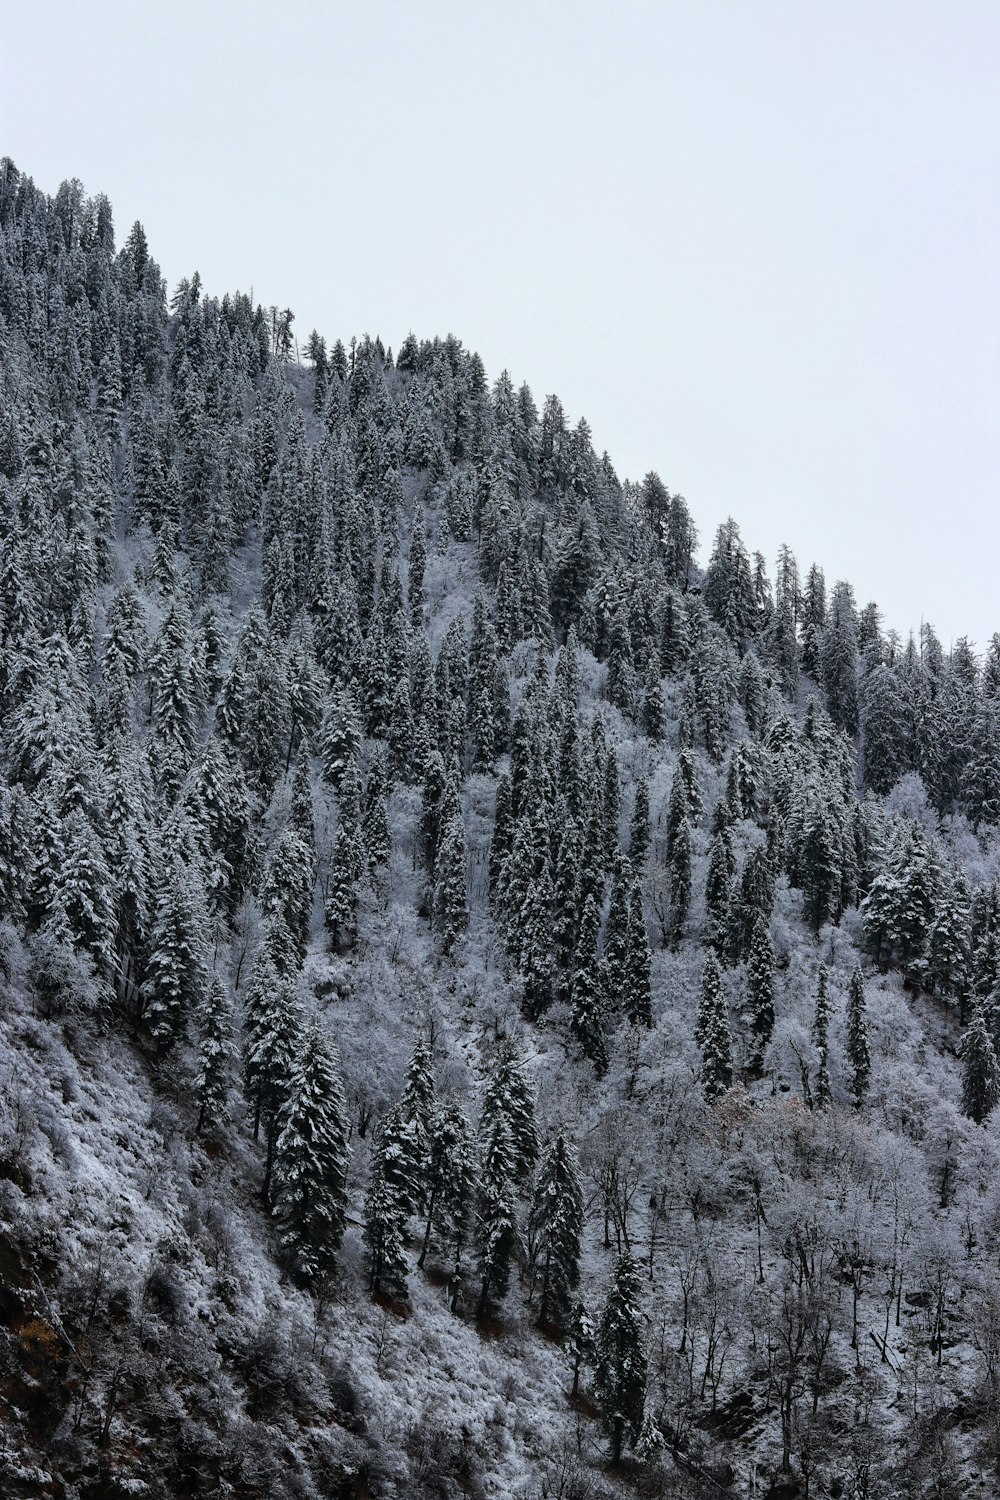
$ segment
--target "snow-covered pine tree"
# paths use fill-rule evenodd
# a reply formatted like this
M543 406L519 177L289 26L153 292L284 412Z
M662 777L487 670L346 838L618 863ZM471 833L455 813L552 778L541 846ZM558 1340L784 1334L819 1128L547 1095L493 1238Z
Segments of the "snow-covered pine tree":
M456 1274L460 1274L462 1258L468 1239L475 1194L476 1168L474 1138L466 1114L454 1100L432 1111L427 1130L428 1147L425 1177L426 1222L418 1266L423 1267L434 1235L439 1236L454 1258Z
M369 1289L373 1297L405 1298L407 1294L406 1222L409 1216L409 1204L398 1190L398 1137L394 1121L388 1114L377 1127L373 1143L369 1184L364 1209L364 1238L369 1257Z
M435 860L432 906L432 923L441 940L442 952L450 954L468 925L469 915L466 874L467 864L464 824L461 815L457 813L451 816L442 831Z
M521 1237L516 1204L516 1155L509 1117L506 1113L498 1112L486 1117L482 1128L482 1144L476 1229L477 1256L481 1285L476 1314L482 1319L489 1309L503 1303L508 1289L511 1263L521 1250Z
M646 1394L647 1360L642 1323L640 1270L630 1254L619 1255L595 1337L595 1389L610 1437L612 1466L619 1465L625 1442L635 1443L641 1429Z
M827 965L821 963L818 970L815 1006L812 1028L812 1040L817 1058L817 1079L814 1097L817 1105L820 1109L828 1107L831 1101L831 1089L829 1067L829 1029L831 1014Z
M584 1054L593 1064L598 1076L602 1076L608 1065L607 1046L604 1035L604 1003L605 981L597 946L601 919L593 895L587 898L581 915L570 986L571 1028Z
M272 1181L273 1209L279 1222L282 1241L304 1279L310 1283L332 1270L343 1233L347 1203L346 1187L349 1158L347 1111L340 1078L326 1035L315 1020L305 1031L287 1094L278 1115Z
M851 1091L855 1108L860 1110L863 1106L869 1087L871 1068L871 1060L868 1036L867 1011L863 972L860 967L856 965L850 981L847 1012L847 1055L851 1070Z
M231 1003L225 985L219 974L215 973L205 992L204 998L197 1012L198 1046L198 1065L194 1083L195 1098L199 1109L196 1129L199 1134L204 1127L220 1127L227 1120L233 1055Z
M165 865L157 882L147 961L142 986L142 1018L160 1049L166 1050L185 1038L205 993L208 969L208 953L204 897L197 870L188 865L178 851Z
M573 1306L572 1296L579 1282L583 1212L583 1195L576 1152L564 1131L560 1130L542 1153L534 1183L529 1221L529 1231L537 1273L541 1278L539 1322L544 1326L559 1330L565 1327Z
M624 979L623 1008L626 1015L633 1024L652 1027L651 968L651 954L644 915L641 889L638 879L633 879L630 895Z
M747 967L747 995L752 1037L752 1066L760 1067L774 1029L774 952L766 922L759 918L755 927Z
M733 1078L732 1043L728 1011L723 985L721 968L714 952L709 949L704 962L695 1037L702 1054L701 1077L703 1092L710 1103L731 1087Z
M977 1124L982 1124L992 1112L1000 1099L1000 1065L981 1005L974 1006L972 1017L961 1044L962 1074L962 1109Z

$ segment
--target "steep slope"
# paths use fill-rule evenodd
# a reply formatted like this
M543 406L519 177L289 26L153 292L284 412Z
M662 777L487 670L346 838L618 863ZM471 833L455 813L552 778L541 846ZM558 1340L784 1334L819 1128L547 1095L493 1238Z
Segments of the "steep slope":
M729 521L701 570L689 507L656 477L624 484L558 404L486 372L456 339L328 345L315 333L300 364L287 316L183 282L170 302L139 225L116 253L110 205L70 182L49 199L7 161L0 166L0 617L2 1012L0 1119L0 1474L10 1495L962 1495L997 1484L1000 1273L997 1256L999 640L981 662L963 641L947 657L929 629L903 646L849 590L781 553L774 587Z

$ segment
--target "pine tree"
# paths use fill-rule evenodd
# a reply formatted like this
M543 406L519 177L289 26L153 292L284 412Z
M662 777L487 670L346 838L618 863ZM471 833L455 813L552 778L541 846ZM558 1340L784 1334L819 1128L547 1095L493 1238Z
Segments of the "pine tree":
M372 864L378 869L388 864L391 851L391 839L387 807L387 780L385 764L382 755L375 755L367 779L363 820L364 839Z
M484 1134L490 1130L495 1119L501 1115L506 1119L511 1131L515 1180L526 1186L539 1153L539 1143L534 1116L534 1093L527 1072L523 1053L515 1042L507 1040L499 1046L483 1101L481 1129Z
M649 792L649 785L645 777L641 777L636 785L633 815L631 823L629 853L633 867L641 877L643 871L651 842Z
M479 1270L482 1281L476 1316L482 1319L491 1305L502 1303L507 1293L512 1259L520 1252L521 1240L516 1207L516 1157L511 1127L506 1114L498 1113L486 1122L483 1137L476 1233Z
M417 1038L408 1064L403 1094L398 1109L400 1119L411 1128L405 1138L404 1150L409 1156L406 1175L412 1186L409 1196L413 1212L424 1210L427 1191L426 1177L428 1166L431 1124L434 1114L435 1089L431 1050L427 1039L422 1035Z
M606 995L609 1003L616 1011L623 1007L626 984L626 969L629 947L630 907L633 879L631 862L624 856L619 854L616 864L604 937L604 976Z
M273 1174L273 1204L280 1226L282 1241L304 1279L310 1283L331 1270L343 1233L347 1201L346 1185L349 1156L347 1111L340 1079L325 1035L315 1020L306 1031L286 1098L278 1115Z
M718 960L713 952L709 951L704 964L695 1036L702 1054L701 1083L706 1098L710 1103L731 1087L733 1078L732 1043L727 1004L723 988L722 975Z
M641 891L638 880L634 880L631 891L624 980L623 1008L632 1024L652 1027L651 974L651 955L646 928Z
M572 1361L573 1369L573 1382L571 1395L574 1399L578 1396L580 1375L584 1365L593 1363L595 1352L596 1333L592 1319L584 1303L579 1301L575 1305L571 1315L565 1347Z
M165 1050L184 1039L203 997L207 981L207 948L204 901L196 872L176 853L158 881L149 945L150 950L142 988L144 1018L151 1034L161 1049Z
M195 1097L199 1107L197 1130L198 1134L205 1126L220 1127L227 1117L233 1047L230 1001L221 978L216 974L209 985L197 1015L198 1033L198 1067L195 1079Z
M962 1108L966 1115L978 1124L982 1124L992 1112L1000 1099L1000 1067L981 1006L977 1005L962 1042Z
M373 1297L387 1296L405 1298L407 1294L406 1225L409 1214L408 1200L400 1194L398 1182L399 1138L397 1123L391 1110L377 1128L373 1144L370 1181L364 1209L364 1239L369 1255L369 1288Z
M270 1202L271 1180L280 1113L286 1101L298 1058L302 1053L302 1013L294 983L290 978L280 975L269 952L266 948L256 962L245 1005L244 1026L244 1082L246 1094L254 1112L254 1137L256 1141L261 1123L265 1126L266 1155L262 1194L265 1204Z
M361 732L357 710L350 692L339 688L332 695L322 727L320 742L323 776L336 794L340 794L348 767L357 765L360 748Z
M630 1254L623 1254L618 1259L595 1339L595 1388L611 1440L611 1461L614 1466L619 1464L625 1439L634 1444L641 1430L645 1399L647 1364L642 1328L640 1271Z
M355 873L358 863L357 842L349 829L341 828L335 838L331 858L331 864L324 904L324 917L334 947L348 946L356 934L358 899Z
M597 948L600 923L600 916L593 896L588 896L581 916L570 989L571 1024L573 1032L584 1054L593 1064L598 1076L602 1076L609 1064L603 1026L604 1005L601 966Z
M713 839L710 850L705 896L706 904L706 921L705 940L718 954L723 955L728 947L731 919L733 856L727 830L719 830Z
M279 836L271 850L260 894L261 909L266 921L276 929L280 927L288 936L288 968L299 968L305 955L311 909L315 874L313 857L309 847L294 827L289 826Z
M851 1090L855 1108L861 1110L869 1088L871 1064L868 1036L866 1003L864 981L861 969L858 965L854 971L850 982L847 1013L847 1053L852 1072Z
M815 1009L812 1030L812 1039L818 1060L817 1081L815 1097L818 1108L828 1108L831 1098L831 1091L829 1071L829 1028L831 1009L828 985L828 972L824 964L819 965Z
M575 1150L561 1129L541 1157L534 1185L529 1225L534 1257L542 1278L539 1324L559 1330L564 1328L572 1310L572 1295L578 1285L583 1221L583 1196Z
M465 1114L457 1103L450 1102L432 1111L427 1130L428 1146L425 1177L426 1199L426 1224L418 1266L423 1267L434 1234L439 1232L453 1255L458 1274L468 1235L475 1194L476 1167L474 1145L471 1128Z
M466 878L467 858L463 822L460 814L455 814L449 820L442 833L435 861L432 913L434 927L440 936L443 952L450 955L458 939L467 926L469 917Z
M670 938L672 946L676 947L681 938L690 907L692 888L692 836L690 823L685 818L681 823L672 841L667 865L669 882L670 908Z
M758 919L751 944L747 970L747 991L753 1041L753 1065L760 1068L774 1028L774 954L767 925L763 919Z

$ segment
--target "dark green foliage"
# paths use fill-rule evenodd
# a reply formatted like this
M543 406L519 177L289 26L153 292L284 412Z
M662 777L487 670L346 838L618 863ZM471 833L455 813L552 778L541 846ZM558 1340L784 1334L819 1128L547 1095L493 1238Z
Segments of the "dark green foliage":
M867 1096L871 1070L871 1061L868 1037L867 1013L864 980L860 965L853 972L849 990L847 1014L847 1056L851 1071L851 1091L855 1108L861 1109Z
M774 954L766 922L759 917L753 930L747 967L747 997L752 1036L752 1055L755 1066L760 1066L774 1028Z
M583 1223L583 1195L576 1153L564 1132L560 1131L542 1154L533 1188L529 1227L536 1273L541 1279L539 1322L544 1326L559 1330L565 1326L572 1310L572 1295L578 1285Z
M982 1124L995 1108L1000 1097L1000 1067L982 1008L977 1005L962 1042L962 1107L965 1113L978 1124Z
M733 1081L732 1044L728 1012L719 963L713 952L709 951L704 963L695 1032L695 1038L702 1053L701 1082L706 1099L711 1102L730 1087Z
M611 1442L611 1460L613 1465L620 1463L624 1442L636 1443L641 1428L646 1394L647 1361L642 1328L640 1271L632 1256L624 1254L618 1258L609 1292L595 1336L595 1388Z
M349 1156L346 1108L341 1083L324 1033L314 1022L305 1033L287 1094L278 1116L273 1173L273 1206L280 1225L282 1241L303 1277L310 1282L331 1271L343 1233L347 1199L346 1185Z

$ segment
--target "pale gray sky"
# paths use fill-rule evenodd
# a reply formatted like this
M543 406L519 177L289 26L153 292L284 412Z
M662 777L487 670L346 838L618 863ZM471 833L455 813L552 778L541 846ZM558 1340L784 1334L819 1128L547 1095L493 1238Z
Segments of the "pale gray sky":
M653 469L688 498L708 550L716 524L732 512L748 544L772 557L781 541L878 602L900 630L929 617L945 641L966 632L982 646L1000 623L997 589L1000 451L1000 4L906 0L662 0L658 3L386 0L281 3L0 1L0 147L49 192L70 175L112 197L119 237L140 217L170 285L197 268L211 293L238 288L294 309L300 338L314 325L330 338L371 331L396 347L405 334L456 334L482 354L491 377L505 366L541 398L556 391L573 420L584 414L624 478Z

